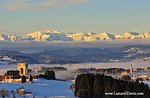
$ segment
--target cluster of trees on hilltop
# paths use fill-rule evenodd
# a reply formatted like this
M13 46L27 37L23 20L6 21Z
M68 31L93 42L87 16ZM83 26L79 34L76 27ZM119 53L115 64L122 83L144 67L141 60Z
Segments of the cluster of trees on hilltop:
M39 78L40 76L40 78L44 78L48 80L55 80L56 79L55 76L55 72L53 71L46 70L44 75L40 74Z
M82 75L78 75L75 82L75 96L79 97L88 98L119 98L117 97L122 98L139 98L137 97L144 98L150 98L150 90L148 86L148 85L145 84L141 82L141 84L137 79L136 82L125 81L112 78L111 76L107 76L99 74L80 74ZM109 96L104 94L107 93L112 93L114 92L123 93L127 91L130 92L134 93L132 92L139 93L144 93L144 95L136 96L130 95L132 96Z
M107 73L122 73L120 72L125 71L129 72L129 69L126 69L126 70L122 68L109 68L107 69L96 69L97 72L102 72L103 73L107 71Z

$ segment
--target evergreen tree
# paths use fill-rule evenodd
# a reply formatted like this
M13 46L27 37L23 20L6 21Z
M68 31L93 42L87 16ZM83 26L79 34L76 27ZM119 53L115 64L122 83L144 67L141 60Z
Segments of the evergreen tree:
M119 86L118 88L119 82L116 80L115 79L112 85L112 91L114 92L118 92L119 88Z
M134 91L137 92L141 92L142 91L141 84L140 85L138 78L134 84Z
M49 70L46 70L45 73L45 78L49 80L51 79L51 75Z
M30 81L32 82L33 80L33 76L30 75L29 80Z
M22 78L22 83L26 83L26 76L23 75Z
M54 71L50 71L51 77L51 79L55 80L55 72Z
M94 80L94 98L99 98L99 96L104 97L104 87L103 76L99 74L96 74Z
M76 93L79 91L80 85L80 81L81 75L78 75L75 80L75 93L74 91L75 96L81 95Z
M114 79L113 78L109 76L108 78L107 76L107 79L105 87L105 92L112 92L112 87Z
M133 83L129 82L128 82L126 86L126 91L132 92L133 90L134 92L134 87Z
M143 87L144 97L146 98L150 98L150 90L148 85L146 84L142 85L145 87Z
M91 90L89 83L90 85L90 82L88 77L89 76L85 74L81 77L80 84L80 88L82 88L78 90L81 91L81 95L78 97L82 97L91 98L92 96L92 88Z
M45 73L44 79L45 78L49 80L53 79L54 81L55 79L55 72L53 71L46 70Z
M119 84L119 90L117 91L121 92L125 92L126 90L126 86L128 82L126 81L121 80L117 81L119 82L118 86Z
M75 82L75 96L86 98L150 98L150 90L148 86L143 83L140 83L137 79L136 82L125 81L121 80L113 79L112 77L98 74L94 75L95 74L80 74L82 75L78 75ZM125 92L125 91L141 93L144 92L144 95L138 96L106 96L105 93L112 92Z

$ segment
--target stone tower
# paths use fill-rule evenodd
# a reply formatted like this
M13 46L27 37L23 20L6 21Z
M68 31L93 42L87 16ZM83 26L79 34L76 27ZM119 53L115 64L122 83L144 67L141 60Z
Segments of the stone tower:
M133 69L131 64L130 66L130 74L134 73L133 72Z
M28 64L26 63L19 63L18 65L18 69L20 72L21 77L23 75L25 75L25 77L28 73Z

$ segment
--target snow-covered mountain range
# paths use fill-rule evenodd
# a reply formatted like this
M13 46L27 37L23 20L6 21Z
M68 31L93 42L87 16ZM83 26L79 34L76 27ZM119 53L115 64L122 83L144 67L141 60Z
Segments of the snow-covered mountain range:
M16 35L10 35L0 34L0 40L15 41L35 41L39 42L52 41L91 41L104 40L121 39L150 39L150 32L143 33L131 32L127 32L123 34L110 34L106 32L102 33L93 33L91 32L87 33L79 32L75 33L65 32L54 31L46 30L47 31L42 31L32 32L22 36L23 37L19 37Z

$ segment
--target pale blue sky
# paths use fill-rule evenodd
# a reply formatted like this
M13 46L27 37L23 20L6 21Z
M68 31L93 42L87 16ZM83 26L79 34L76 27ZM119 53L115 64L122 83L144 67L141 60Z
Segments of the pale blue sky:
M1 33L20 34L20 35L34 31L48 29L61 31L66 32L94 32L99 33L103 32L116 33L123 33L129 31L143 32L147 32L150 31L150 0L0 0L0 31Z

